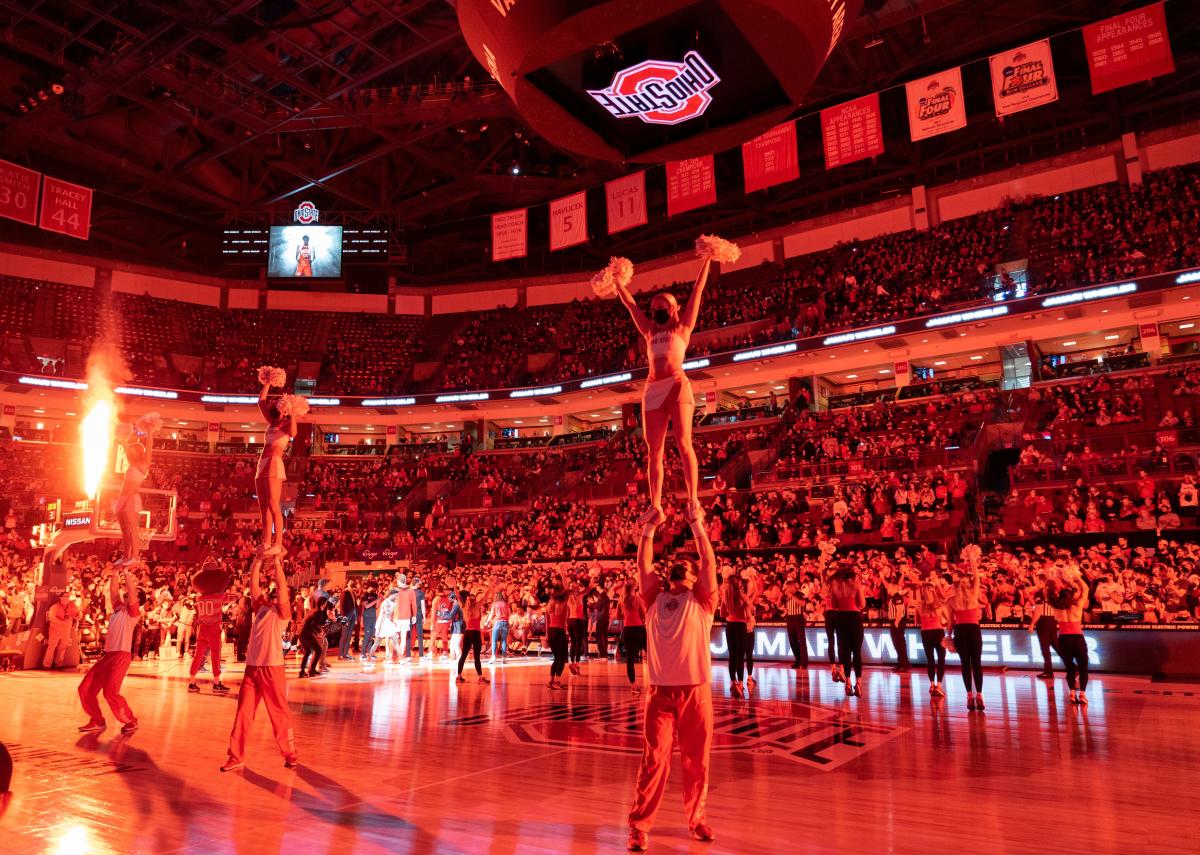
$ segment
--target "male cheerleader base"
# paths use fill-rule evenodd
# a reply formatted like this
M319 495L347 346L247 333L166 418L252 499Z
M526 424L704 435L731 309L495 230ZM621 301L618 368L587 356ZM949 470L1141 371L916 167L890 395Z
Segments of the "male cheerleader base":
M129 733L137 729L138 723L128 703L121 694L121 687L130 665L133 634L141 613L142 594L138 590L132 574L126 566L122 571L114 573L109 586L113 608L108 627L104 655L89 670L77 688L82 707L89 716L89 721L78 729L82 732L101 731L107 726L98 700L101 691L117 719L123 724L122 732ZM124 597L121 588L122 578L125 585Z
M238 693L238 705L230 738L227 761L220 769L225 772L243 768L246 736L253 721L260 701L265 703L276 742L288 769L298 765L292 721L286 699L286 685L282 645L282 632L291 619L291 601L281 561L275 560L275 590L272 596L264 594L260 585L261 559L256 559L253 565L251 576L251 594L255 612L247 653L245 673Z
M643 852L648 844L648 836L665 791L674 740L678 739L682 759L684 800L690 831L696 840L711 841L715 837L706 820L709 757L713 730L711 678L710 634L717 602L716 559L699 513L689 521L700 556L699 574L686 562L675 562L670 571L670 590L663 592L653 566L653 540L662 512L651 507L639 542L638 561L641 595L646 606L645 620L648 643L647 669L651 686L644 720L644 745L633 804L629 814L630 831L628 849Z

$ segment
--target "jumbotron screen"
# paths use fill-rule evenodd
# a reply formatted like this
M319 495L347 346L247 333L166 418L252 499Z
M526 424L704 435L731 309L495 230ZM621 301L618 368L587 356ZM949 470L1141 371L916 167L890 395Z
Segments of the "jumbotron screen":
M339 278L342 274L342 253L343 231L342 226L290 225L286 226L271 226L270 231L268 266L268 278Z

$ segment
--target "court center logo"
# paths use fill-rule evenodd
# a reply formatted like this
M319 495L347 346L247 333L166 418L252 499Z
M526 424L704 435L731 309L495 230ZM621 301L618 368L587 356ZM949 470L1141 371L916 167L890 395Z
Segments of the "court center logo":
M636 117L649 124L676 125L702 116L713 101L708 91L721 82L720 78L708 63L696 51L689 51L680 62L657 60L647 60L616 73L609 88L586 91L615 118Z
M713 754L747 754L755 756L772 756L824 771L835 769L898 735L907 728L863 721L825 708L800 702L763 702L747 705L714 700ZM443 721L442 726L469 727L501 727L507 740L516 744L561 746L565 748L640 755L643 743L643 704L628 701L614 704L554 702L510 710L501 716L479 715Z
M310 201L302 201L294 212L294 218L295 222L306 225L318 222L319 218L319 211L315 204Z

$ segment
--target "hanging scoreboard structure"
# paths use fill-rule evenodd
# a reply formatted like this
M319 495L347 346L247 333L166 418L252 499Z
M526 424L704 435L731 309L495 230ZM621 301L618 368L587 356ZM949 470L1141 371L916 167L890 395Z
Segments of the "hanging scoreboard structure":
M785 120L804 98L826 59L863 5L860 0L589 0L457 0L459 23L472 52L513 99L522 116L548 141L585 156L613 161L658 162L691 158L734 147Z

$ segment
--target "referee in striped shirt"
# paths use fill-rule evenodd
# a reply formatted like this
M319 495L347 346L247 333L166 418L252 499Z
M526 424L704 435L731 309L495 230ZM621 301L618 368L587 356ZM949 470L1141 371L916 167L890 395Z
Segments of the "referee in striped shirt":
M806 638L806 622L805 611L807 604L799 586L795 581L786 583L785 590L786 598L784 608L788 638L794 661L792 669L807 669L809 665Z

